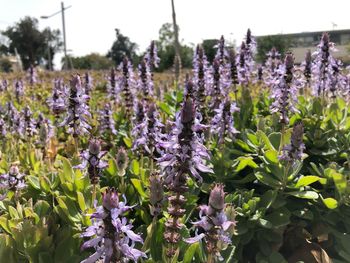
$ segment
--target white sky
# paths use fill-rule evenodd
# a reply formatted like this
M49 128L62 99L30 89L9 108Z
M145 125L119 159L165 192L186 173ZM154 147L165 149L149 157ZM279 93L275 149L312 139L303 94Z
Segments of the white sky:
M283 33L292 33L308 31L326 31L332 29L332 22L337 24L337 29L350 29L349 13L350 7L350 0L262 0L175 0L175 5L177 16L177 22L180 27L180 37L184 42L197 44L204 39L219 38L222 34L229 40L241 40L249 26L252 31L253 35L259 35ZM171 0L65 0L65 6L73 5L66 12L67 46L75 56L79 56L94 52L106 54L112 45L115 38L115 28L119 28L121 32L139 45L140 51L144 51L151 39L158 39L158 31L163 23L171 21ZM0 31L27 15L38 18L43 15L50 15L60 10L60 0L0 0ZM62 29L61 15L59 14L46 20L39 19L40 28L48 27Z

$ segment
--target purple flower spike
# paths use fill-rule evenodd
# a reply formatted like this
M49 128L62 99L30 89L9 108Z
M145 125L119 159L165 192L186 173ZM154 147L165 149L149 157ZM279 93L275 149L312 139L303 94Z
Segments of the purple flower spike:
M276 78L273 84L273 90L271 96L274 100L271 106L271 110L273 113L278 112L280 115L280 122L283 124L288 124L289 120L288 114L291 112L293 113L297 112L295 105L297 101L297 93L298 89L302 86L302 82L294 77L294 57L292 53L287 53L286 55L284 64L279 67L278 72L278 78Z
M94 248L96 252L80 263L92 263L96 262L100 259L107 263L114 262L127 262L130 260L137 262L140 257L147 258L146 253L134 248L134 243L143 243L142 237L132 231L133 225L122 215L134 207L126 205L126 200L122 201L119 201L118 193L112 188L109 188L103 195L103 201L102 206L96 208L96 212L91 217L92 223L81 236L85 238L93 238L88 240L83 243L82 248L84 250L88 248Z
M36 128L36 124L34 118L33 120L33 115L29 107L30 106L26 106L21 113L22 115L22 119L20 128L19 133L24 136L29 137L29 138L34 136L38 132Z
M107 90L109 98L115 102L115 103L119 102L118 93L119 95L119 89L117 85L117 78L116 71L113 67L108 78L107 86Z
M132 114L133 106L134 101L133 90L135 87L133 71L131 63L127 57L124 57L123 61L122 62L119 67L119 69L122 73L122 75L120 78L118 83L119 87L118 89L122 92L126 110L126 114L129 116L133 115Z
M254 38L252 37L250 29L248 29L246 36L245 41L242 42L237 58L238 76L240 84L245 85L246 85L250 82L254 67L254 55L256 51L256 43Z
M99 130L101 134L110 134L117 135L117 132L115 128L115 122L112 115L111 107L110 103L107 103L102 111L100 111L100 116L99 120L100 126Z
M108 164L106 161L102 160L103 156L108 152L102 151L101 150L101 143L99 140L95 139L90 139L89 144L89 148L81 153L82 163L79 165L74 167L80 169L84 169L88 166L88 170L87 170L90 180L92 184L96 184L100 181L99 180L102 170L108 166Z
M16 163L12 164L8 172L8 173L0 175L0 189L9 190L15 192L17 192L27 187L26 183L25 182L25 175L21 173L20 172L18 167Z
M31 64L27 71L27 75L28 81L32 87L36 82L37 84L37 73L34 66L32 65Z
M282 160L290 162L294 162L298 160L300 161L302 157L303 151L305 150L305 146L303 142L304 127L302 122L298 122L294 125L291 137L291 143L283 147L282 155L279 158Z
M56 118L57 119L60 114L64 112L66 108L65 103L65 88L64 88L62 79L55 79L52 91L52 95L47 101L48 104Z
M204 205L200 206L200 210L199 214L200 220L193 223L195 227L204 229L204 233L195 236L195 237L184 240L189 243L194 243L204 239L206 246L207 252L213 257L217 260L222 260L220 252L220 244L231 244L229 227L234 227L236 223L233 218L229 220L225 212L226 205L225 202L225 197L224 186L221 184L216 184L210 192L209 201L208 205Z
M225 98L221 103L218 109L215 110L215 115L212 120L211 132L214 134L217 134L219 139L219 144L224 143L225 137L227 137L231 139L234 139L235 135L239 133L234 127L234 123L233 116L234 113L239 111L239 109L236 105L236 103L232 103L228 98Z
M325 96L329 94L334 98L339 89L339 93L344 87L345 81L340 74L340 67L342 66L341 62L337 60L332 56L330 52L335 51L335 44L330 41L328 33L323 33L320 43L317 47L317 50L313 53L314 59L312 65L312 82L313 94L316 96Z
M21 97L24 95L24 85L22 80L16 80L15 83L15 95L17 102L20 102Z
M86 105L86 101L88 97L84 93L81 82L80 76L76 74L71 81L70 85L70 89L68 101L68 112L66 117L60 126L68 125L68 133L72 134L74 138L84 134L89 133L90 126L87 122L87 117L91 116L88 106Z
M197 116L194 103L191 97L187 96L184 101L181 110L176 117L176 124L173 129L173 133L169 136L169 140L161 142L160 146L164 147L166 152L158 159L159 163L163 170L164 174L164 184L174 193L168 199L169 202L168 211L171 217L166 221L166 228L164 233L164 237L168 244L171 244L166 251L166 255L170 258L174 256L176 252L176 246L181 239L180 231L182 227L181 219L185 213L186 210L182 208L186 200L183 193L187 191L187 180L189 175L198 181L203 182L199 172L208 173L214 172L205 165L205 161L209 159L209 153L196 134L204 128L195 117Z
M197 46L195 54L193 60L193 75L194 73L193 81L195 86L196 94L196 101L198 110L202 116L202 122L206 124L206 107L205 103L208 92L211 87L212 83L211 72L210 66L202 46Z
M89 96L92 90L93 86L93 80L89 72L86 72L84 75L84 90L86 95Z

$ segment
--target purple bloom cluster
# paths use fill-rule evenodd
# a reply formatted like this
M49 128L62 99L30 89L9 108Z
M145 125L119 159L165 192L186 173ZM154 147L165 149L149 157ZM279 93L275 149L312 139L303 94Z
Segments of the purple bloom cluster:
M82 245L82 249L93 248L97 251L88 258L82 261L81 263L94 263L101 259L106 263L119 262L127 262L131 260L135 262L141 257L147 257L145 253L139 250L134 248L135 242L143 243L143 239L132 230L132 225L123 214L132 209L135 206L127 206L125 196L124 201L120 201L117 193L113 188L109 189L103 195L103 199L102 206L98 207L91 217L93 223L81 236L85 238L95 237L87 241Z
M19 102L21 97L24 95L24 86L23 81L19 79L20 80L16 80L14 85L15 89L14 91L17 102Z
M20 124L19 133L23 136L29 137L29 138L34 136L38 132L36 128L36 124L34 119L33 118L33 114L29 106L26 106L22 111L21 113L22 117L21 115L22 121L21 119Z
M230 244L231 242L228 231L231 226L235 226L236 222L228 219L225 210L226 205L225 200L224 186L221 184L216 184L212 190L211 189L208 205L201 205L199 214L200 220L193 223L196 227L204 230L204 232L192 238L185 239L189 243L194 243L200 241L198 240L204 239L206 246L207 252L216 259L223 260L223 259L220 253L220 243L226 244Z
M97 184L99 180L102 170L108 166L108 163L103 160L102 161L103 156L108 152L104 151L101 151L101 143L99 140L95 139L90 139L88 149L84 151L81 153L82 163L74 167L80 169L86 169L84 168L88 167L87 172L89 176L90 180L92 184Z
M75 137L82 134L88 133L88 129L91 128L87 121L86 117L91 117L88 106L86 105L86 101L88 97L84 92L81 82L80 76L76 74L73 78L70 83L70 87L67 110L68 109L67 115L63 122L59 125L62 126L68 125L68 133L71 133Z
M133 90L135 86L135 84L132 65L128 58L126 57L125 56L122 62L119 67L119 69L122 73L122 76L119 78L118 83L118 89L122 92L125 105L126 109L126 114L130 116L132 112L133 108L134 99Z
M36 82L37 84L37 73L34 66L32 65L31 64L27 71L27 76L28 82L29 82L31 86L35 84Z
M26 183L25 182L25 175L21 173L20 172L18 167L16 164L12 164L8 172L8 173L0 175L0 189L8 190L12 191L17 192L27 187Z
M136 83L137 90L142 93L142 100L148 101L147 100L153 95L154 91L154 86L152 78L152 72L151 72L147 62L146 59L143 59L138 67L138 77L139 77Z
M312 51L308 50L305 56L305 59L301 65L303 69L303 74L305 78L306 82L304 82L308 85L310 84L311 78L311 73L312 59L311 52Z
M245 41L243 41L240 47L239 52L237 59L238 77L240 84L244 85L248 84L251 78L254 68L254 59L253 59L256 49L256 43L254 38L252 37L250 29L248 29L246 36Z
M198 109L202 116L204 123L205 121L205 104L206 96L211 86L211 70L206 56L204 50L202 46L197 46L193 60L193 75L194 73L193 81L195 86L196 92L196 101Z
M116 135L117 133L116 129L115 128L115 122L112 115L111 104L109 103L107 103L104 108L104 109L100 111L99 118L99 125L100 123L99 130L102 135L103 133Z
M305 146L303 142L304 127L302 122L298 122L294 125L291 137L291 143L283 147L282 154L279 158L282 160L290 162L294 162L298 160L301 160L304 149L305 151Z
M164 168L165 174L165 183L171 189L177 187L180 179L184 179L183 176L187 175L191 175L200 182L202 182L202 178L199 173L200 172L213 173L212 169L205 165L205 160L209 160L210 158L209 154L205 146L201 143L201 139L198 137L197 132L204 129L203 125L201 125L196 117L196 113L195 106L191 98L187 97L184 102L181 111L177 113L176 120L176 125L173 129L173 133L169 136L169 140L165 142L161 142L160 145L166 149L166 154L158 159L160 166Z
M55 79L54 82L51 96L47 101L48 104L51 109L57 121L59 114L63 113L64 112L66 108L65 101L66 92L65 88L63 84L63 80L61 79Z
M226 97L221 103L219 107L215 110L215 114L212 120L211 131L213 134L217 134L219 139L219 144L224 143L225 136L230 138L233 139L237 133L240 133L234 128L234 124L233 115L234 113L239 111L239 108L235 105L237 104L232 102Z
M118 93L119 95L119 89L117 85L117 79L116 70L113 68L112 67L110 74L107 79L108 79L107 86L107 91L109 98L115 102L115 103L119 102Z
M150 186L150 211L151 215L156 217L157 216L161 213L164 200L164 196L163 181L158 172L153 172L149 178Z
M39 139L38 143L43 147L44 147L48 144L50 140L54 135L54 128L52 125L50 120L44 117L44 116L41 112L38 117L38 119L36 123L36 130L38 131L39 135Z
M136 116L137 121L138 121L137 125L133 128L132 135L134 136L135 140L133 145L133 149L140 149L144 152L148 153L152 157L154 158L155 153L161 153L161 149L159 144L165 136L162 133L162 129L164 125L159 121L159 114L157 110L156 105L152 102L149 103L145 113L143 111L144 105L139 102L138 107L138 112L142 112L142 116Z
M273 47L267 54L267 58L265 62L265 65L263 69L265 76L263 74L263 79L266 86L270 88L273 88L275 79L277 78L279 73L278 72L279 69L282 64L281 58L281 54L277 51L275 47Z
M0 83L0 92L7 91L8 87L8 81L5 79L3 79Z
M335 92L339 89L339 93L343 89L344 81L340 74L340 70L341 62L335 59L330 53L331 51L335 51L335 44L330 41L328 33L324 33L318 46L317 45L317 50L313 53L314 59L312 65L312 82L313 94L316 96L325 96L330 91L333 98L335 96Z
M278 76L273 83L273 88L271 96L274 100L271 106L271 112L275 113L276 112L280 113L280 122L286 125L289 121L288 112L297 112L295 105L297 101L297 92L302 84L297 78L294 78L294 58L292 53L287 53L286 55L284 64L280 65L280 66L277 72Z

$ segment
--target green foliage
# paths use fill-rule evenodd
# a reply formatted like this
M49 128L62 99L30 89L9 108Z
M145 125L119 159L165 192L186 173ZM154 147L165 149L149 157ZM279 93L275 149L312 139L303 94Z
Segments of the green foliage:
M213 60L216 54L216 50L215 46L218 44L219 40L217 39L205 39L204 41L203 39L202 46L209 62L211 63Z
M113 66L113 62L105 56L101 55L97 53L91 53L91 54L79 57L70 57L74 69L96 70L105 70L109 69Z
M266 59L266 55L274 46L281 54L283 58L286 51L288 51L288 48L290 48L292 43L290 39L287 37L281 34L282 35L275 35L259 37L257 39L257 46L258 48L257 53L257 57L256 57L259 62L264 62Z
M136 57L136 51L138 47L136 43L132 42L129 38L129 37L125 36L121 33L119 29L115 29L116 33L116 39L113 44L110 51L108 52L107 57L108 57L116 64L114 65L119 65L122 61L124 57L125 56L126 56L132 60Z
M2 72L6 72L8 73L12 71L12 66L11 62L8 58L4 57L1 57L0 60L0 71Z

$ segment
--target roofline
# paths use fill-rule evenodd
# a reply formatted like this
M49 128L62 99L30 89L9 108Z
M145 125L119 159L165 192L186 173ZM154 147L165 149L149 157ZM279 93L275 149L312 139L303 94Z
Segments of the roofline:
M311 31L295 33L291 33L283 34L285 33L275 34L271 34L265 35L255 36L256 38L272 36L282 36L280 35L292 37L295 36L308 35L312 34L313 35L321 35L325 32L327 32L332 35L332 34L336 33L350 33L350 29L342 29L338 30L333 30L315 31Z

